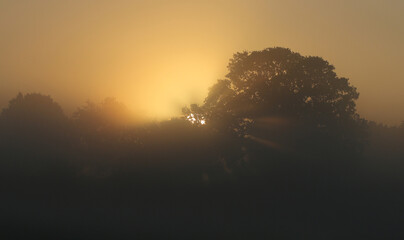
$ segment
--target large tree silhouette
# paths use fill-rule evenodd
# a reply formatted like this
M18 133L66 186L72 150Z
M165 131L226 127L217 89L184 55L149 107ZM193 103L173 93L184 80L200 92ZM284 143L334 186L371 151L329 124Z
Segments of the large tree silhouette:
M341 143L345 142L356 147L361 134L360 126L364 124L356 112L355 102L358 98L359 94L346 78L338 77L334 70L334 67L320 57L304 56L285 48L270 48L260 51L235 53L228 66L229 72L224 80L219 80L210 90L203 106L200 107L203 111L208 122L213 126L219 129L224 129L242 136L258 136L264 137L269 133L260 128L263 122L266 128L281 123L288 123L288 131L279 134L287 136L289 143L292 138L296 141L324 142L325 137ZM302 140L308 136L310 135L311 139Z

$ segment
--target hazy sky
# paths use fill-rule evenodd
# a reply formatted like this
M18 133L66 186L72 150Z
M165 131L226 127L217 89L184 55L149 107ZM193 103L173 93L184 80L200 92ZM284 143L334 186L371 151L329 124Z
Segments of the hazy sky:
M246 0L180 1L124 0L102 1L72 0L68 1L40 0L0 0L0 107L4 107L9 99L19 92L38 92L51 95L69 113L88 99L99 101L105 97L113 96L141 114L153 118L167 118L178 113L183 105L203 100L210 85L226 74L226 66L233 53L244 50L257 50L277 46L287 47L304 55L315 55L323 57L335 66L338 75L350 78L351 83L357 87L360 94L358 105L359 113L366 118L395 125L404 119L404 0L343 0L335 1L313 0Z

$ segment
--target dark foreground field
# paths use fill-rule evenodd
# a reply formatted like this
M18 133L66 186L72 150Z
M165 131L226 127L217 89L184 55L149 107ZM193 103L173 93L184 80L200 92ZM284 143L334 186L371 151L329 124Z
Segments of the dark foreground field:
M199 176L201 181L181 170L141 169L141 173L119 174L101 178L84 176L54 175L30 176L15 176L1 179L1 231L2 239L177 239L354 239L401 239L402 233L404 202L402 169L395 163L385 163L384 170L377 162L373 165L363 158L353 171L342 174L331 170L325 173L326 166L278 163L257 175L246 175L235 178L226 175L212 183L203 180L203 176Z

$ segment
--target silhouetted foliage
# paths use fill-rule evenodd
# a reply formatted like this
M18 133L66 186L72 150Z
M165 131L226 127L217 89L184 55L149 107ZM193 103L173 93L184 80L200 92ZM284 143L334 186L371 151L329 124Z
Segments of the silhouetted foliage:
M220 80L211 88L203 106L199 107L198 111L203 112L209 123L218 129L225 129L240 136L246 136L255 139L272 137L279 138L271 140L290 148L305 150L315 148L314 152L331 145L327 152L332 148L338 152L351 146L350 151L359 151L362 147L365 135L366 122L356 114L355 101L359 95L355 88L349 84L348 79L338 77L334 71L334 67L320 57L306 57L284 48L269 48L262 51L244 52L235 54L228 65L229 72L224 80ZM282 132L274 132L271 128L276 130L280 125L283 125Z

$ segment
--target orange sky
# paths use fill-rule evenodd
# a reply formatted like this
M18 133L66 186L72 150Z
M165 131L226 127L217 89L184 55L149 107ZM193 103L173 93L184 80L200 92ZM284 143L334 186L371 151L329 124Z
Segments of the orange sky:
M318 55L332 63L339 75L350 78L351 83L357 87L361 95L358 104L359 113L368 119L391 124L397 124L404 119L404 45L404 13L404 1L398 0L349 0L333 1L311 0L249 0L177 1L83 0L60 1L42 0L0 0L0 107L4 107L9 99L19 92L38 92L51 95L69 113L88 99L99 101L105 97L114 96L136 112L153 119L162 119L177 115L183 105L203 100L210 85L225 75L228 60L235 52L245 50L257 50L277 46L288 47L304 55Z

